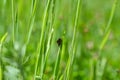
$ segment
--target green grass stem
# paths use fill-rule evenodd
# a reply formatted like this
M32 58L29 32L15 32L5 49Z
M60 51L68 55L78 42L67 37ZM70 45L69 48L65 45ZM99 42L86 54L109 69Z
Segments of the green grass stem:
M39 55L43 54L41 52L43 39L46 25L48 12L50 4L50 1L52 0L48 0L47 3L47 5L44 13L42 26L41 29L42 29L41 32L40 40L38 44L37 53L37 59L35 65L35 69L34 80L36 79L38 67L39 59L43 59L42 58L43 57ZM40 57L41 57L41 58L40 58Z
M5 40L8 34L9 33L5 33L1 39L0 42L0 80L3 80L3 75L2 62L2 47L3 43Z
M70 70L72 66L74 57L75 56L74 51L75 50L73 50L75 46L75 42L77 29L78 19L80 12L80 8L81 4L80 6L81 0L78 0L77 5L76 15L75 19L74 28L72 40L71 47L69 53L70 53L69 56L66 69L67 69L66 73L67 71L66 76L66 80L69 80L70 74Z
M109 35L111 31L110 27L112 22L115 11L117 2L117 0L114 0L114 1L110 15L107 25L105 30L105 34L103 35L105 35L100 45L100 49L99 47L100 51L101 51L106 43L108 39Z

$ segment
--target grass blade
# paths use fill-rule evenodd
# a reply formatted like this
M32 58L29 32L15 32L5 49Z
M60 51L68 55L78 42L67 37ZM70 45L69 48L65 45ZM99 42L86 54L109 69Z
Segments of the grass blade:
M106 58L102 58L102 60L97 62L99 63L96 64L97 69L96 73L96 77L97 79L95 80L102 80L102 79L104 72L106 66L107 60Z
M12 32L14 33L12 33L13 43L14 45L15 39L15 18L14 14L15 16L14 9L14 0L11 0L12 6L12 26L13 26L12 30L13 28Z
M108 23L107 24L106 30L105 31L105 35L100 45L100 49L99 47L100 51L103 49L103 48L108 39L109 35L111 30L110 31L110 26L112 22L113 17L115 12L117 1L118 0L114 0L114 1L111 12Z
M69 56L66 69L66 80L69 80L70 75L69 77L70 73L70 70L72 66L74 57L76 55L74 54L75 42L76 34L77 30L76 32L77 29L78 19L80 11L80 6L81 0L78 0L77 8L76 13L75 21L74 25L74 29L72 41L70 50L69 54L70 52Z
M117 1L118 0L114 0L114 1L111 12L109 20L106 28L105 33L109 31L110 26L115 12Z
M100 52L102 50L105 44L106 43L109 36L111 30L109 28L109 30L106 34L102 41L102 42L100 46Z
M0 80L3 80L3 76L2 78L3 74L2 63L2 47L3 43L5 40L8 34L9 33L5 33L3 37L1 38L0 43Z
M39 59L43 59L41 58L40 58L42 53L41 52L43 39L44 34L47 20L47 14L49 9L50 3L51 0L48 0L47 5L45 10L43 19L42 28L40 39L37 50L37 59L35 65L35 69L34 80L37 79L35 77L37 76L37 72Z
M110 15L109 20L107 24L107 26L105 30L105 34L103 39L100 45L99 50L99 54L101 54L101 52L105 45L107 41L111 31L110 27L112 22L113 17L115 12L117 1L118 0L114 0L114 1ZM102 75L103 77L105 67L107 62L107 59L105 58L101 58L101 59L97 61L96 66L97 67L96 72L96 80L102 80Z
M52 0L50 7L51 8L49 16L50 16L50 20L49 23L50 21L50 26L48 35L47 48L45 52L45 58L43 62L43 64L41 64L41 78L43 78L43 74L45 70L48 57L51 44L52 36L53 36L54 28L53 29L54 25L54 10L55 0Z
M24 51L22 56L23 60L23 64L24 63L24 59L26 52L26 47L28 46L31 36L34 24L35 18L35 13L37 6L37 1L39 0L32 0L32 5L31 10L32 12L30 17L29 24L28 23L29 28L27 36L27 39L23 48L24 48Z
M35 13L37 5L37 0L33 0L32 2L33 6L32 8L32 12L29 23L29 29L27 38L26 45L29 43L31 35L33 28L35 16Z
M55 80L57 80L57 77L59 72L59 68L61 56L61 45L58 50L57 57L54 69L53 78Z

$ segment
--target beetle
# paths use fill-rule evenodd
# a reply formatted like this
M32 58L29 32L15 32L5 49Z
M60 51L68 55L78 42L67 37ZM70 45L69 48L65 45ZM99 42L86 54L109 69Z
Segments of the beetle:
M60 37L57 41L58 46L61 46L62 44L62 39Z

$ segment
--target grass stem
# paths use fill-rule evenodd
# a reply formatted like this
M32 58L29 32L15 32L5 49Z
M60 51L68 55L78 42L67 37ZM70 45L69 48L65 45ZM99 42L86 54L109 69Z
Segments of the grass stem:
M74 24L74 28L72 40L71 47L69 53L70 53L69 56L67 64L67 69L66 67L67 71L66 70L67 74L66 72L67 76L66 74L66 80L69 80L70 75L69 77L70 74L70 70L72 66L74 57L75 56L74 52L73 48L74 50L75 44L76 34L77 30L76 32L77 29L78 19L80 11L80 6L81 0L78 0L77 7L75 20Z
M50 3L51 0L48 0L47 3L47 5L44 13L42 26L41 29L42 27L40 39L37 50L37 59L35 65L35 69L34 80L37 78L35 78L37 75L38 65L39 59L43 59L39 57L43 57L39 55L43 54L41 52L43 39L44 34L47 20L47 14L49 9Z

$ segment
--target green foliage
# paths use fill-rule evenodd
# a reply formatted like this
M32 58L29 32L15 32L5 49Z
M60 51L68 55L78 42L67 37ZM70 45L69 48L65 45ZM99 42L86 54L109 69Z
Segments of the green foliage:
M120 66L119 62L120 58L119 51L120 53L120 29L119 24L120 14L120 1L118 0L60 0L0 0L0 80L120 80Z

